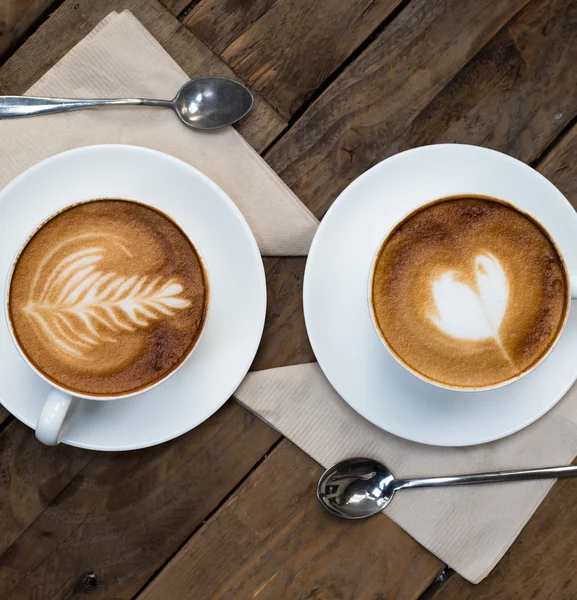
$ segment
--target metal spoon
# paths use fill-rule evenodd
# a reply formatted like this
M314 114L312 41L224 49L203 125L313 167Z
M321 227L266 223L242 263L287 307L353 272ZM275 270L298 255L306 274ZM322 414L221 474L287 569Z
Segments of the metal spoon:
M375 460L364 458L350 458L337 463L325 471L319 481L317 488L317 496L322 505L332 514L349 519L362 519L373 515L383 510L393 498L395 492L402 489L516 481L555 478L577 477L577 466L565 466L513 471L416 479L396 479L387 467Z
M250 111L254 103L253 95L245 86L231 79L220 77L200 77L184 84L173 100L135 99L78 99L44 98L21 96L0 96L0 119L21 117L108 106L124 106L131 105L173 108L184 123L192 128L205 130L216 129L235 123Z

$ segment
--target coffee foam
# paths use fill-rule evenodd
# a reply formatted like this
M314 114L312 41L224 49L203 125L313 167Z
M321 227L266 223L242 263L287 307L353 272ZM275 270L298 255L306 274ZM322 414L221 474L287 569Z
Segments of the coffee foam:
M376 259L372 287L372 304L376 322L387 344L399 359L424 377L441 384L464 388L495 386L527 371L548 352L565 320L568 298L568 285L562 259L548 237L536 222L505 203L484 197L459 197L435 202L409 216L387 237Z
M65 210L50 220L33 236L19 256L12 277L9 295L9 313L15 336L22 350L37 369L57 384L77 393L99 396L128 394L146 388L164 377L184 360L196 342L206 318L208 290L202 263L190 241L170 219L156 210L135 202L123 200L98 200L80 204Z

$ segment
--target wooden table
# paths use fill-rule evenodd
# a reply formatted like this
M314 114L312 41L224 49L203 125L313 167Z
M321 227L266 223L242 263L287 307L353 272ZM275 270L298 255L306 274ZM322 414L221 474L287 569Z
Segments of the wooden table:
M239 129L319 219L346 185L376 162L407 148L438 142L462 142L494 148L528 162L553 181L577 207L577 0L226 0L0 0L0 94L21 94L111 10L131 9L189 75L224 74L244 80L258 95L257 108ZM442 599L577 599L577 486L571 481L559 481L494 572L477 587L466 582L384 516L355 524L332 518L318 506L313 489L322 468L283 437L231 399L214 417L181 438L151 449L126 453L98 453L69 447L47 448L36 442L31 431L0 408L0 598L190 599L327 600ZM266 331L253 370L314 361L304 326L301 299L304 258L265 259L269 299Z

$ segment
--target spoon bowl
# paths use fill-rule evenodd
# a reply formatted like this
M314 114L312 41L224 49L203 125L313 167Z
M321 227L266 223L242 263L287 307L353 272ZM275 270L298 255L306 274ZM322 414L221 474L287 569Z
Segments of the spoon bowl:
M319 481L317 488L317 496L322 505L331 513L347 519L359 519L368 517L383 510L392 499L395 489L393 484L396 480L389 469L377 461L366 458L350 458L335 464L324 472Z
M245 116L251 109L254 103L254 98L251 92L243 85L231 79L220 77L202 77L189 81L182 86L172 102L173 107L182 121L187 125L197 129L208 130L221 128L236 122Z
M368 517L382 511L391 501L396 491L403 489L462 485L471 484L495 483L528 480L577 477L577 466L567 466L464 475L409 479L396 479L388 468L378 461L367 458L349 458L337 463L325 471L318 482L317 497L325 509L337 516L349 519L359 519Z

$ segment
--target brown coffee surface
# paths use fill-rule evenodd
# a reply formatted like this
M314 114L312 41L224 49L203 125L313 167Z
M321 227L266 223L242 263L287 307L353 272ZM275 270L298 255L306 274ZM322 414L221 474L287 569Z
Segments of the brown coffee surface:
M401 361L426 378L441 384L463 388L489 387L504 382L527 371L549 351L565 321L568 301L568 282L562 258L548 236L534 220L507 204L490 198L473 196L444 199L428 205L406 218L386 239L376 259L371 295L375 320L388 346Z
M161 212L134 201L103 199L78 204L61 212L43 225L28 242L16 262L9 291L9 315L13 331L21 349L33 365L51 381L73 392L95 396L122 395L142 390L165 377L186 358L196 343L206 319L208 303L208 285L202 262L191 242L176 224Z

